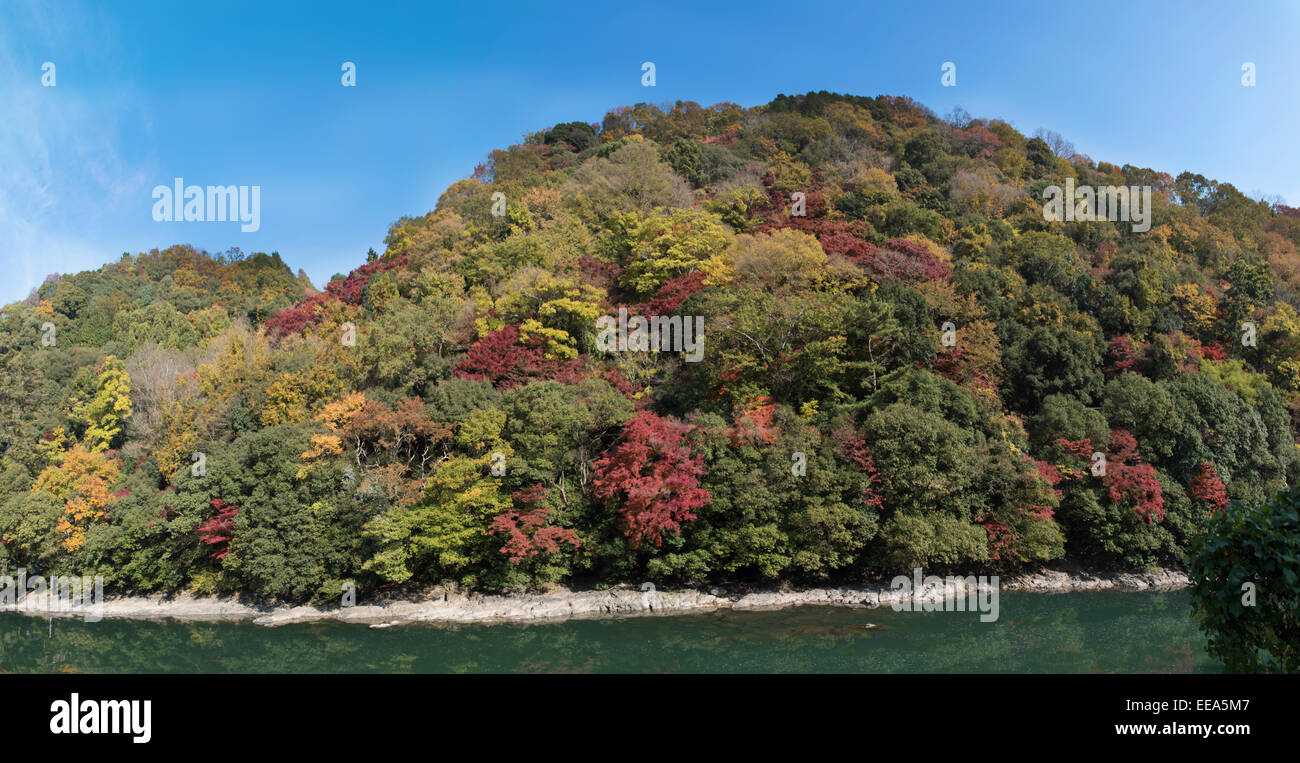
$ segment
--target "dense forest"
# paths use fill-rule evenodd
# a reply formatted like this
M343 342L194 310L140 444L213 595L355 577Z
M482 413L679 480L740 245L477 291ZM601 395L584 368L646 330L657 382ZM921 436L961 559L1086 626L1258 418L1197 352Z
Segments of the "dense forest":
M651 580L670 585L848 580L913 568L1006 570L1062 558L1106 568L1180 563L1190 543L1231 500L1261 504L1300 475L1295 433L1300 395L1300 210L1249 198L1226 182L1089 159L1052 132L1029 138L1002 120L937 115L908 98L819 94L780 97L761 107L638 104L613 110L599 124L561 123L500 151L443 193L434 212L398 220L362 265L318 289L274 254L208 254L183 245L122 258L94 272L55 276L0 317L0 563L36 574L101 574L113 591L241 592L273 600L335 600L349 580L363 590L450 582L485 590ZM1152 188L1151 230L1138 233L1128 221L1046 220L1044 188L1073 184ZM700 317L702 352L695 360L671 349L614 351L599 339L598 320L620 315Z

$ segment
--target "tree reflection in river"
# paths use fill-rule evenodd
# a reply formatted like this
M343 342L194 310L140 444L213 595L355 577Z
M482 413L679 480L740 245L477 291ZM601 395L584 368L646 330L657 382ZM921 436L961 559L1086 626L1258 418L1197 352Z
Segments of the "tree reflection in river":
M1204 640L1192 620L1187 592L1063 593L1059 594L1003 593L999 621L981 624L975 612L895 612L889 609L856 610L811 606L771 612L726 612L521 625L438 627L414 624L379 630L334 623L293 625L270 629L248 624L55 620L0 614L0 672L325 673L378 672L417 673L799 672L845 673L1138 672L1215 672L1219 667L1205 655Z

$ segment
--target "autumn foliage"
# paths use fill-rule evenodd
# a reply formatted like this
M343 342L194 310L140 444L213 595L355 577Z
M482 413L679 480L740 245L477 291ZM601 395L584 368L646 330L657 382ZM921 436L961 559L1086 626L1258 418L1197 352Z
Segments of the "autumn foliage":
M289 335L302 333L305 329L319 324L324 317L326 306L332 303L341 303L356 306L360 305L367 285L376 274L397 269L405 265L408 259L404 255L380 260L357 268L343 279L330 281L322 292L318 292L279 312L266 321L266 333L273 338L279 339Z
M1208 462L1202 462L1197 473L1190 486L1190 491L1194 497L1208 504L1213 512L1222 512L1228 505L1228 498L1225 485L1219 478L1212 464Z
M1149 524L1163 521L1165 512L1162 488L1154 468L1143 460L1138 452L1136 440L1128 431L1116 429L1111 431L1110 442L1111 454L1103 480L1111 501L1115 503L1126 501L1132 506L1134 512Z
M656 546L661 546L664 533L680 534L681 523L696 519L694 511L710 502L710 494L698 486L705 469L702 456L691 454L686 438L691 426L642 410L625 426L621 440L594 464L593 493L597 498L616 505L620 526L631 547L636 548L648 540Z
M517 566L529 558L542 554L552 554L560 552L563 544L569 544L573 550L579 548L580 544L577 534L574 530L550 524L554 513L552 509L539 505L545 498L548 492L544 486L540 485L514 492L513 497L516 502L528 508L524 510L510 510L493 517L489 535L505 535L505 543L500 550Z
M802 583L924 565L969 571L1059 560L1135 567L1180 562L1196 533L1300 480L1300 212L1250 199L1225 182L1076 156L1060 136L1029 137L999 119L936 115L910 99L809 92L757 106L644 103L613 109L599 125L568 121L530 134L445 190L428 213L398 219L361 266L316 288L275 254L206 254L186 245L123 258L90 273L53 275L28 299L0 310L0 556L46 572L114 567L119 585L138 591L238 592L299 601L336 598L339 582L516 591L583 578L696 586L735 580ZM1044 219L1041 190L1073 178L1077 187L1151 187L1151 230L1137 233L1129 221ZM696 348L602 346L601 316L691 317ZM57 327L57 346L40 343L44 323Z
M513 324L488 334L470 347L468 351L455 368L456 375L469 379L488 381L499 389L508 390L532 380L544 380L575 381L579 376L582 363L579 359L566 361L545 358L542 348L521 345L519 326Z
M213 552L210 556L214 559L221 559L229 554L228 544L234 533L234 521L240 510L238 506L230 505L219 499L213 499L209 502L216 513L198 525L196 530L202 542L213 547Z
M1114 504L1127 506L1141 519L1150 525L1163 521L1165 513L1163 490L1154 467L1144 461L1139 452L1136 439L1127 430L1115 429L1110 432L1108 452L1104 454L1104 460L1093 460L1094 447L1091 440L1071 441L1058 439L1056 444L1082 461L1083 465L1071 470L1071 476L1081 476L1091 473L1101 479L1107 498Z
M105 453L89 451L79 443L62 456L62 464L48 467L39 475L32 488L33 493L45 491L64 501L65 508L55 527L63 550L74 553L84 544L86 531L90 525L104 520L111 503L121 495L110 493L110 488L120 475L120 463Z
M837 442L837 453L840 457L853 464L866 475L870 488L862 493L862 503L877 510L884 509L883 497L876 491L881 480L869 446L864 436L846 428L833 434Z

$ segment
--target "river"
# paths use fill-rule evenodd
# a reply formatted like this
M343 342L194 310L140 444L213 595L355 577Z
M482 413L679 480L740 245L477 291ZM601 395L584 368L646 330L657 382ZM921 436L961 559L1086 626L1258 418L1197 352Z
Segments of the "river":
M639 617L542 623L447 627L407 625L378 630L355 624L317 623L267 628L250 624L54 619L0 613L0 672L15 673L591 673L769 672L866 673L1042 673L1219 672L1219 665L1205 654L1204 640L1191 616L1188 592L1008 593L1001 594L1000 618L994 623L981 623L977 612L903 612L809 606L766 612L719 611L707 614Z

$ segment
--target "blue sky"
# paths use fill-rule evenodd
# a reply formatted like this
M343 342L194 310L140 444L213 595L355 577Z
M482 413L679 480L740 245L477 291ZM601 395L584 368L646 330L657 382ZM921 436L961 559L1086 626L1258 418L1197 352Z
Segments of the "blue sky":
M1092 158L1177 172L1188 169L1233 184L1248 194L1278 196L1300 205L1300 153L1295 149L1300 93L1300 3L1091 2L1085 3L861 2L441 3L275 2L37 2L0 0L0 257L5 265L0 304L21 298L48 273L90 269L129 253L186 242L210 251L276 251L318 284L361 263L398 216L431 210L443 188L470 174L489 152L560 121L598 121L609 108L643 101L760 104L776 95L822 89L864 95L910 95L942 115L958 104L973 115L1004 118L1029 135L1041 127L1059 132ZM151 218L153 187L179 177L197 184L261 185L261 228L244 234L237 223L159 223ZM357 64L357 87L340 86L342 62ZM957 64L957 87L941 86L941 65ZM656 63L657 86L641 86L643 61ZM56 64L56 87L41 87L42 63ZM1241 65L1256 63L1256 87L1241 86Z

